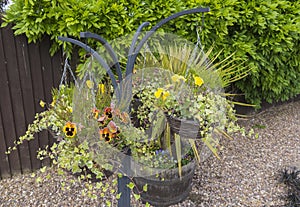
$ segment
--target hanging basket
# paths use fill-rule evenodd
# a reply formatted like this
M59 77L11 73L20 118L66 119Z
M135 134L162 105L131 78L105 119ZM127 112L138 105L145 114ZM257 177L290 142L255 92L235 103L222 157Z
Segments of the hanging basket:
M159 173L159 175L154 175L146 177L137 177L133 178L136 187L135 191L141 192L141 198L143 202L147 202L154 206L159 207L163 207L175 204L180 202L186 199L190 192L192 187L192 179L194 174L195 168L195 162L194 160L182 167L182 176L180 177L178 172L180 172L178 168L169 169L163 172ZM147 183L147 191L143 193L143 188Z
M183 137L191 139L201 139L202 137L200 131L201 133L199 126L199 122L198 122L194 120L190 120L182 119L166 114L166 117L168 122L170 126L171 132L174 133L178 134Z

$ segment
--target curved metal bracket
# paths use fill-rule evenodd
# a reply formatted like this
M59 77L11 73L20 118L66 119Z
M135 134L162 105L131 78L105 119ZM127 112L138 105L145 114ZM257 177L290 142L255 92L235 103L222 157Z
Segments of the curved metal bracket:
M116 69L116 70L118 77L120 83L122 80L122 72L120 66L119 60L118 60L117 56L112 48L112 46L103 38L99 35L94 33L88 32L80 32L80 37L83 38L92 38L98 40L105 48L108 52L109 54L112 58L114 62L114 66Z
M149 25L151 23L147 22L143 22L138 28L135 34L134 35L131 45L129 50L128 55L131 55L134 51L134 46L136 45L137 39L143 28Z
M72 43L79 46L84 49L88 52L90 52L93 57L101 64L106 71L110 77L112 81L113 86L116 91L118 96L120 95L120 92L117 86L118 86L117 82L110 68L104 59L94 50L89 46L88 45L81 42L81 41L70 38L64 37L59 36L58 39L59 40Z
M184 15L196 13L205 12L209 12L210 10L210 8L209 7L205 8L199 7L201 8L198 8L187 10L180 12L174 14L165 19L164 19L158 23L153 27L152 27L150 31L146 33L146 34L139 43L136 48L133 54L132 53L132 57L128 58L131 60L126 64L128 65L126 68L126 75L128 75L132 73L134 65L135 62L138 54L145 43L155 32L158 29L163 25L168 22L174 19Z
M138 28L135 34L134 35L131 45L129 49L127 62L126 64L126 68L125 77L126 77L131 73L127 72L131 70L128 69L130 65L131 64L128 64L132 62L131 58L132 59L134 53L135 47L138 37L141 33L142 29L150 24L149 22L143 22ZM133 68L131 71L132 72Z
M205 8L200 7L200 8L191 9L176 13L163 20L158 23L148 31L145 35L137 45L135 48L137 41L139 36L143 28L149 25L149 22L145 22L140 25L137 30L134 36L129 49L128 57L126 66L125 77L132 74L135 62L138 54L143 46L146 42L153 34L158 29L166 23L174 19L184 15L203 12L208 12L210 11L209 7ZM110 77L112 81L113 86L116 91L118 98L122 96L121 91L122 93L121 87L119 87L114 75L105 60L94 50L88 45L81 42L81 41L70 38L64 37L58 37L58 39L63 41L70 42L81 47L92 54L93 58L94 56L98 62L103 66ZM80 35L83 38L93 38L101 42L108 51L113 60L116 64L115 65L118 76L120 83L122 80L122 72L120 66L119 61L115 53L112 48L105 39L98 35L93 33L87 32L81 32ZM131 88L128 89L131 90Z

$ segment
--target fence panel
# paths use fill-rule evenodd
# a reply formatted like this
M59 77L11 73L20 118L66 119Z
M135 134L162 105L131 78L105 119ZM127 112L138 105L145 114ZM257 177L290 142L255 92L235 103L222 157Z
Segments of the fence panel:
M8 146L13 146L14 142L17 138L25 133L28 124L32 122L36 113L44 110L39 106L39 101L42 100L50 104L51 100L51 91L52 87L58 87L60 80L63 65L61 52L58 52L55 56L51 57L49 53L51 42L47 36L42 39L40 43L36 44L28 44L26 37L22 35L18 36L14 36L10 25L0 29L0 95L1 93L0 102L0 179L8 177L16 174L28 172L49 164L49 160L42 163L36 158L36 151L46 145L53 143L53 139L48 132L44 132L37 135L38 139L25 143L18 147L18 150L14 151L9 155L4 154ZM0 19L0 24L3 22Z

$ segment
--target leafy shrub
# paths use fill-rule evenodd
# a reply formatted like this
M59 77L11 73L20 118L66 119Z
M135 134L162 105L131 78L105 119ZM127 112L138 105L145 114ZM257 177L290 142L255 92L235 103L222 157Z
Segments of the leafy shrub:
M135 31L142 22L147 21L152 25L176 12L191 8L202 6L211 8L211 12L205 15L205 26L200 33L202 44L206 46L214 45L215 51L224 50L219 57L221 59L235 52L234 57L238 58L240 62L252 68L251 74L244 79L237 82L232 88L242 90L247 100L258 105L263 101L271 102L281 100L286 100L300 93L300 57L299 53L300 39L300 6L299 1L293 0L244 0L240 1L234 0L195 0L183 1L175 0L165 1L161 0L155 1L143 0L109 0L105 1L91 0L25 0L14 0L14 4L7 12L4 18L6 22L14 22L15 35L25 33L28 38L29 42L38 40L45 34L50 35L54 42L51 51L52 55L58 48L61 42L57 41L57 36L67 36L78 38L81 31L88 31L96 33L109 40ZM167 32L175 33L196 43L196 30L201 23L201 14L192 14L166 24L162 29Z
M299 48L300 44L300 6L299 1L289 0L274 0L270 1L256 0L240 1L233 0L219 1L206 1L213 11L206 15L205 24L205 29L202 34L202 40L206 46L215 42L217 49L224 49L223 56L236 52L235 57L239 58L252 68L252 73L244 79L234 84L245 94L246 99L259 106L261 101L274 102L272 101L286 100L300 93L300 52Z
M59 45L57 41L57 36L69 36L79 38L79 33L83 31L88 31L96 33L109 40L114 39L118 37L129 33L135 30L142 22L147 21L155 22L168 16L177 11L181 10L181 7L178 8L178 0L169 1L167 5L163 1L147 2L136 0L122 0L118 1L112 0L103 1L93 0L68 0L64 1L60 0L51 1L47 0L15 0L13 4L3 19L7 22L13 22L16 35L25 33L29 42L36 42L46 34L51 36L51 39L56 41L51 50L52 55L58 49Z

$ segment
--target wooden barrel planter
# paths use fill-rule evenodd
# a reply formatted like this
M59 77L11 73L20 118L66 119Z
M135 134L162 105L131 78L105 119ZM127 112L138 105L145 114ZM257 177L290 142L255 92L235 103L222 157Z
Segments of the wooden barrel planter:
M182 175L180 178L178 168L170 169L166 169L168 170L162 172L157 175L154 175L146 177L137 177L133 178L136 187L135 192L141 192L141 198L143 202L147 202L154 206L159 207L163 207L175 204L180 202L186 199L190 192L192 187L192 179L194 174L195 168L195 160L182 167ZM147 191L143 193L143 186L147 183Z

